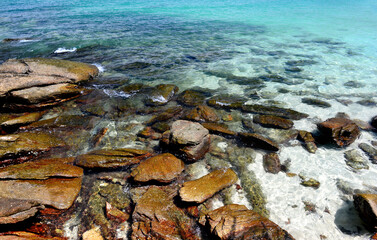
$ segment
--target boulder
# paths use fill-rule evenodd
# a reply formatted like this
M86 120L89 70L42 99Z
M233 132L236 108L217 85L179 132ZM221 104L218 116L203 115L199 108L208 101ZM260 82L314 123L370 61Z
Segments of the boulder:
M272 151L277 151L280 149L279 148L278 144L269 139L266 138L258 134L254 133L239 133L241 140L247 144L257 148L259 148Z
M25 200L5 198L0 198L0 224L10 224L19 222L27 219L33 216L37 213L39 209L43 209L43 206L36 202Z
M263 166L265 171L271 173L275 174L279 172L281 170L281 166L280 161L278 154L274 153L268 153L263 156Z
M87 91L83 88L78 86L77 83L94 78L99 72L96 66L81 63L63 60L38 58L16 60L12 59L7 61L0 66L0 97L3 101L2 106L4 108L16 110L24 110L32 108L39 108L58 104L59 103L79 96Z
M206 97L202 92L193 90L186 90L179 94L178 97L177 101L182 104L188 106L194 107L195 106L202 105L204 102Z
M291 109L281 108L273 106L266 106L255 104L251 105L243 105L242 107L242 111L252 113L264 115L272 115L288 119L297 120L299 120L308 117L308 114L298 112Z
M95 150L82 155L77 156L75 161L76 165L86 168L115 168L128 166L136 164L145 159L150 157L152 155L148 151L136 149L120 148L122 149L106 150Z
M145 102L147 105L154 106L159 106L167 104L174 96L178 91L179 90L177 86L170 84L161 84L156 86L148 97Z
M187 112L184 117L185 119L190 120L201 122L215 122L219 121L219 118L215 112L212 108L205 105L200 105L195 108Z
M319 130L326 139L326 140L334 142L337 146L342 147L348 146L356 140L360 136L360 131L357 125L353 121L346 118L331 118L323 122L318 124L317 126Z
M354 200L354 205L359 214L360 218L362 219L369 230L375 231L375 230L377 226L377 194L357 194L353 196Z
M361 143L357 146L359 146L359 148L363 150L369 157L372 162L372 163L377 164L377 149L370 145L366 143Z
M201 203L211 197L217 192L227 187L228 187L237 182L238 178L236 174L232 169L228 168L229 169L222 169L216 170L196 180L185 182L182 187L179 191L179 194L182 200L188 202L192 202Z
M354 149L343 152L346 159L346 164L356 170L363 169L369 169L367 162L358 150Z
M170 198L168 194L161 189L155 186L152 186L138 199L132 216L133 221L131 240L142 239L165 239L169 240L180 239L200 239L197 228L193 220L186 215L182 210L175 206L172 198Z
M131 172L131 176L133 177L135 181L140 182L156 181L165 183L170 182L177 178L181 174L184 169L184 163L173 155L169 153L165 153L153 157L146 160L142 162Z
M212 234L220 239L263 239L286 240L293 240L294 238L287 232L276 224L275 223L242 205L230 204L212 211L201 217L200 222L209 227Z
M265 127L277 128L284 129L288 129L292 128L293 124L293 123L291 120L271 115L257 115L253 117L253 121Z

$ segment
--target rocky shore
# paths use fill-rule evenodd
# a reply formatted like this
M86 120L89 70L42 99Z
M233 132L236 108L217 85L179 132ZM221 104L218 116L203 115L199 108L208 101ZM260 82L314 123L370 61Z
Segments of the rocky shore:
M188 89L181 92L174 84L162 84L155 86L139 84L129 84L114 89L122 94L123 98L111 99L100 90L91 88L87 82L95 79L99 72L95 66L82 63L54 59L34 58L5 61L0 68L0 239L173 239L295 239L292 235L269 219L265 196L259 180L249 166L255 159L256 152L263 154L263 168L269 174L285 173L287 178L295 177L299 174L290 171L289 162L280 160L279 154L282 148L296 144L312 154L323 148L337 148L344 157L344 163L353 171L367 171L370 164L377 164L377 141L359 144L358 148L344 150L365 131L377 131L377 115L368 123L340 114L318 123L315 131L310 132L295 128L295 121L306 118L309 114L282 107L246 103L246 99L231 95L214 95L201 89ZM351 191L355 208L372 236L377 226L377 190L364 192ZM320 179L299 175L301 185L313 191L321 187ZM302 102L323 108L328 107L327 103L306 98ZM306 202L305 211L314 212L316 207Z

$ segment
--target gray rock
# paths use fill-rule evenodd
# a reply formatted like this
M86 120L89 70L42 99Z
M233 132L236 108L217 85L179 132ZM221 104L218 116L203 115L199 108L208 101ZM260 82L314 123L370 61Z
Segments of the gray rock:
M363 150L369 157L372 162L372 163L377 164L377 149L370 145L366 143L360 143L359 146L359 148Z
M344 152L344 157L345 155L347 165L357 170L362 169L369 169L369 167L366 161L363 157L359 152L358 150L354 149Z

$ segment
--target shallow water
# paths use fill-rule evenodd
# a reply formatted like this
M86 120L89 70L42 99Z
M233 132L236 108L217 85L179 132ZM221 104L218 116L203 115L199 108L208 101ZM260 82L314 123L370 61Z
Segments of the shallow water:
M169 0L159 1L81 1L77 0L57 1L40 0L31 2L24 0L1 0L0 5L0 39L12 38L25 40L0 43L0 63L10 58L38 57L52 57L91 63L104 68L100 78L88 85L93 88L99 88L111 98L124 97L115 88L127 83L142 82L151 85L162 83L173 83L180 87L180 91L194 87L205 88L216 93L227 93L245 96L252 102L267 103L272 100L276 104L309 114L309 119L295 121L295 128L309 131L316 130L316 123L334 116L338 112L345 112L353 118L368 121L377 114L377 32L377 2L372 0L350 1L331 0L309 1L244 0L236 1L173 1ZM323 184L317 191L299 186L299 178L287 178L282 172L277 175L266 174L263 169L259 152L256 162L249 166L256 174L267 197L271 219L287 230L298 239L318 239L322 233L329 239L367 239L367 235L359 224L351 225L346 219L352 219L356 214L349 209L349 196L340 192L336 186L339 179L352 183L357 188L371 189L377 187L375 180L377 167L369 162L370 169L353 172L345 165L342 151L335 149L320 149L315 155L307 153L301 146L290 146L282 149L279 155L282 160L290 159L293 172L315 178ZM122 136L119 130L123 123L114 120L104 120L97 127L110 126L109 139ZM333 107L324 109L301 103L301 97L315 97L328 101ZM346 149L357 148L357 143L376 139L376 134L364 131L359 140ZM309 214L303 210L303 201L310 201L318 206L317 213ZM366 105L359 104L360 100L370 100ZM258 84L251 84L251 78L258 79ZM142 67L131 67L135 63L142 63ZM331 214L324 212L326 206ZM141 119L134 118L135 124ZM125 146L123 142L118 146Z

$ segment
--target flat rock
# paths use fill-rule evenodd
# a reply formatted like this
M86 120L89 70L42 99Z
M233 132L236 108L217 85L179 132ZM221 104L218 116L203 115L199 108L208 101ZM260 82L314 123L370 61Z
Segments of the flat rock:
M225 124L213 123L202 123L202 126L209 130L210 133L215 134L223 135L228 136L236 136L237 134L237 133L230 130L228 128Z
M308 114L302 113L296 111L291 109L281 108L273 106L266 106L255 104L251 105L243 105L242 107L242 111L252 113L264 115L272 115L284 118L295 120L299 120L308 117Z
M176 120L172 125L171 130L172 142L173 144L186 145L197 145L202 142L202 141L209 133L209 131L201 125L201 124L184 120Z
M152 186L138 199L132 216L133 221L131 240L148 239L165 239L169 240L180 239L191 239L193 240L200 239L195 223L180 209L174 205L173 200L168 194L161 189L155 186Z
M355 149L353 149L344 152L344 157L345 155L347 165L351 167L356 170L363 169L369 169L369 167L366 160L363 157L359 151Z
M280 117L269 115L257 115L253 117L253 121L265 127L277 128L284 129L288 129L292 128L293 124L293 123L291 120L282 118Z
M10 128L16 128L20 126L27 125L34 122L38 121L45 113L46 112L35 112L31 113L28 113L18 117L10 119L6 121L0 123L0 128L6 130Z
M179 150L180 154L188 161L196 161L202 159L209 150L210 147L211 137L212 136L208 135L203 138L203 139L199 144L195 145L190 145L182 146Z
M66 238L56 237L43 236L28 232L20 231L12 231L10 232L0 233L0 239L5 240L66 240Z
M357 194L353 196L354 200L354 205L359 214L360 217L364 222L368 228L369 229L374 231L377 226L377 194Z
M62 177L66 178L83 177L83 169L79 167L66 164L62 163L60 159L47 159L45 160L40 160L27 162L15 165L11 165L0 169L0 179L16 179L20 180L25 179L44 180L53 177Z
M216 170L196 180L185 182L182 187L179 191L179 194L182 200L188 202L192 202L201 203L211 197L217 192L227 187L228 187L237 182L238 178L236 174L232 169L228 168L229 169L222 169Z
M201 222L209 226L211 233L220 239L260 239L293 240L294 238L290 234L273 222L266 218L251 210L247 209L247 207L243 205L230 204L212 211L201 217Z
M161 85L157 85L151 93L146 100L146 104L148 105L155 106L159 106L167 104L174 96L178 91L178 87L172 84L159 84Z
M244 98L234 95L217 95L207 100L207 104L210 106L217 108L224 109L241 109L243 105L247 100Z
M360 135L360 131L357 125L352 121L346 118L332 118L328 119L324 122L318 124L317 126L320 131L326 139L331 141L335 143L336 145L340 147L344 147L349 145L355 141L359 136Z
M9 198L33 201L39 204L48 205L58 209L68 209L73 203L80 191L82 179L80 178L53 178L45 180L4 180L0 181L0 198Z
M323 108L330 108L331 106L332 105L327 102L319 99L311 98L303 98L301 99L302 103L303 103L314 106L317 106Z
M265 149L266 150L277 151L280 149L279 148L278 144L269 139L266 138L258 134L254 133L239 133L241 140L247 144L257 148Z
M165 183L170 182L177 178L181 173L184 169L184 163L173 155L169 153L165 153L150 158L142 162L131 172L131 176L133 177L135 181L140 182L156 181Z
M98 150L92 151L86 154L81 155L76 158L76 165L86 168L112 168L123 167L133 165L138 163L142 160L147 158L151 156L149 152L144 150L123 148L124 149L104 150Z
M26 200L14 199L4 198L0 198L0 224L7 224L16 223L27 219L33 216L37 213L39 209L43 209L43 206L35 202Z
M192 107L196 106L201 105L204 103L206 97L202 92L193 90L186 90L182 92L182 93L178 95L178 97L177 101L182 104L188 106L192 106Z
M205 105L199 105L186 113L184 117L185 119L202 122L215 122L219 121L220 118L217 115L214 109Z

